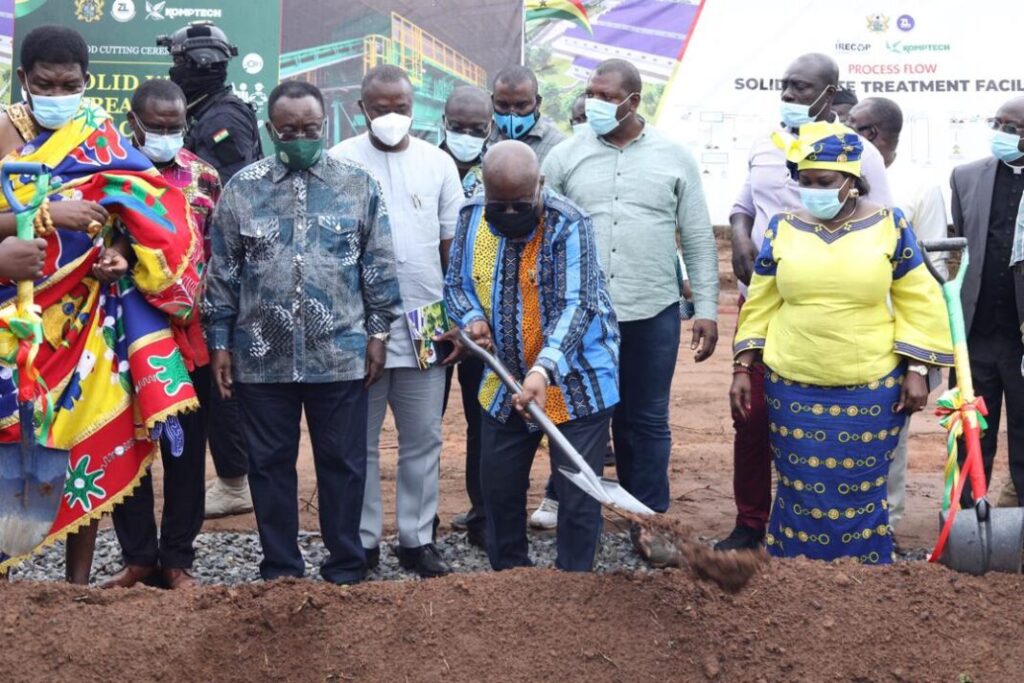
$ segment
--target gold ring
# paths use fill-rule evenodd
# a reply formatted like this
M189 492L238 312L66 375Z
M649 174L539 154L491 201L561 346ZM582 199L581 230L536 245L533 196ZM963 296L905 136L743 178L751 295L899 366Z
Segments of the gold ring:
M92 237L96 234L103 228L103 224L95 220L91 220L87 227L87 231Z

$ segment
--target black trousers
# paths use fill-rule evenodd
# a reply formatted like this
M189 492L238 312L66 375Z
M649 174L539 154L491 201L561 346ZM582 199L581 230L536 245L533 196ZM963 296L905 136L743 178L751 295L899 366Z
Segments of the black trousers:
M496 570L532 565L528 552L526 525L526 502L531 467L543 433L529 430L523 419L515 412L504 424L482 411L481 428L481 480L487 523L487 551L492 568ZM600 504L559 473L553 480L559 496L556 567L570 571L588 571L592 569L601 534L602 520ZM601 472L606 448L612 409L561 424L559 429L595 472ZM558 447L551 444L552 461L558 464L568 464L568 459Z
M224 479L230 479L247 475L249 466L245 440L242 433L242 416L237 397L224 400L215 386L211 386L205 395L209 396L210 420L218 427L209 432L208 438L212 460L218 477Z
M367 393L361 380L329 383L235 384L244 420L244 433L250 457L249 481L264 559L260 565L260 576L266 580L289 576L304 576L305 565L297 541L299 529L297 463L302 412L305 412L317 478L320 531L329 556L319 570L324 579L334 583L353 583L363 579L367 571L366 560L359 533L366 472L367 426Z
M167 439L161 439L160 448L164 473L163 484L163 510L158 540L154 508L154 495L151 474L146 474L132 495L115 508L112 514L115 531L122 549L124 564L183 569L191 568L195 557L193 543L202 526L204 516L206 439L209 417L209 392L212 376L208 365L189 373L201 401L198 411L178 417L184 433L184 451L180 457L172 457Z
M975 394L984 398L988 411L988 428L981 438L981 445L986 481L990 481L995 456L1003 406L1005 401L1010 475L1017 491L1019 505L1024 503L1024 378L1021 374L1021 365L1024 348L1019 335L998 334L994 335L971 334L968 338L970 364ZM961 498L961 506L968 507L974 503L969 480ZM966 447L962 440L959 446L961 466L966 456ZM950 375L951 386L955 386L956 381L955 372Z
M457 371L461 392L463 409L466 422L466 440L465 485L471 506L467 516L467 527L471 533L483 535L486 528L486 519L481 482L481 419L482 411L478 397L478 393L484 370L484 363L476 358L466 358L458 364Z

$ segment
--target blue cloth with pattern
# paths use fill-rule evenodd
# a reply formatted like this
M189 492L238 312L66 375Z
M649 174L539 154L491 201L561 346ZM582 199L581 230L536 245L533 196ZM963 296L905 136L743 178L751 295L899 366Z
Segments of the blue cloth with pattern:
M777 492L769 520L766 543L769 554L782 557L804 556L825 561L848 556L867 564L891 563L894 548L888 513L887 474L907 416L894 411L899 402L904 372L903 363L886 376L868 384L848 387L821 387L793 382L768 369L765 380L765 398L768 411L771 447L778 475Z

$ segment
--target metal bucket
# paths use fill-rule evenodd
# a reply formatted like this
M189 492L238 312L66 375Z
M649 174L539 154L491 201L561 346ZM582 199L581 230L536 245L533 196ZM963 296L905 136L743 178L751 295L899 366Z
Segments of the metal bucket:
M980 515L978 508L961 510L955 517L946 546L940 561L954 570L981 576L989 571L995 571L1020 574L1022 570L1022 553L1024 549L1024 507L998 508L989 507L985 500L985 508ZM940 514L940 525L944 525L948 516L948 512Z

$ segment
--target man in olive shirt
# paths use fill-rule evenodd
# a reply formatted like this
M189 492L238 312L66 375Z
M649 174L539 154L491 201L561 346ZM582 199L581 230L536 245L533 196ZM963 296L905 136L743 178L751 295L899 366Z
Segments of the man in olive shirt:
M624 60L610 59L598 65L587 84L586 116L594 134L576 135L552 150L542 166L548 186L582 206L591 216L596 230L599 254L619 321L622 336L620 370L620 403L616 408L612 428L619 482L636 497L657 512L666 512L670 502L668 474L671 440L669 425L669 396L680 340L679 290L675 267L676 239L678 234L691 283L696 313L691 344L697 363L711 357L717 341L718 270L715 240L696 163L689 151L665 137L637 114L642 85L638 69ZM662 561L658 548L647 558L654 563Z

